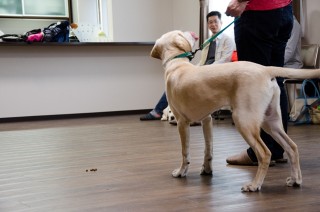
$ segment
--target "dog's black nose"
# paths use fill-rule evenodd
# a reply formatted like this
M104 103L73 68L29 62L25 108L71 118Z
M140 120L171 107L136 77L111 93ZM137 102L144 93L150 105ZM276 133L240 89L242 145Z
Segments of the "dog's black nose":
M176 118L173 116L172 116L170 117L170 121L172 121Z

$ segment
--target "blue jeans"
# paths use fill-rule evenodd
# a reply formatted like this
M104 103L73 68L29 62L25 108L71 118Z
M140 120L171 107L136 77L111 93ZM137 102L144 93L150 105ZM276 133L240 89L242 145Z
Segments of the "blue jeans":
M162 115L163 114L163 110L168 106L168 102L166 97L166 93L164 92L157 104L154 109L154 111L158 114Z
M273 66L284 67L284 57L287 40L289 39L293 25L293 19L292 6L291 4L285 7L277 9L265 11L245 11L235 23L234 29L235 35L235 39L238 55L238 59L244 61L251 61L266 66ZM284 149L266 133L262 129L261 136L262 139L270 150L272 154L272 159L276 159L283 158ZM287 131L288 114L287 101L287 96L284 87L282 78L276 78L281 91L280 102L283 123L285 131ZM252 161L256 162L257 159L253 150L250 147L247 152Z

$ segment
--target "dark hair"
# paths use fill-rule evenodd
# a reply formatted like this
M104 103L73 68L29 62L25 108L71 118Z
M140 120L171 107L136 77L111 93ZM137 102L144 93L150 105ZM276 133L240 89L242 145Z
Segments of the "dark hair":
M210 11L212 12L208 13L206 17L208 23L208 21L209 17L214 16L218 16L218 17L221 21L221 13L218 11Z

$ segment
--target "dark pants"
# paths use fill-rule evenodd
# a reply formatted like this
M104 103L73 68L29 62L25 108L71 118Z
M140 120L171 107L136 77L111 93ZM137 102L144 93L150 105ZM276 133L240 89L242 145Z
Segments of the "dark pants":
M168 102L166 97L166 93L164 91L163 95L162 95L154 109L155 111L156 112L161 115L163 114L163 110L168 106Z
M251 61L262 65L284 67L284 57L287 40L289 39L293 25L293 19L292 6L288 4L288 6L278 9L266 11L245 11L235 23L234 32L235 30L235 39L238 55L238 59L241 61ZM288 113L287 104L287 97L283 83L283 79L278 78L277 81L281 91L280 102L283 123L285 131L287 131ZM282 158L284 151L268 134L263 131L261 133L261 137L272 153L272 159ZM255 162L258 161L251 147L247 151L250 158Z

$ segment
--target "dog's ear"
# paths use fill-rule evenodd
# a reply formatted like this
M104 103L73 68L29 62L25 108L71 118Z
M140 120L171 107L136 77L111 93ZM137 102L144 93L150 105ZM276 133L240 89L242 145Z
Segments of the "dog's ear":
M150 55L152 57L157 59L161 59L161 54L162 54L160 49L162 49L158 46L160 45L157 45L157 41L156 43L152 49Z
M173 43L175 47L182 51L187 51L191 50L191 48L190 44L184 36L185 35L181 32L180 32L174 41L174 43Z

